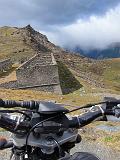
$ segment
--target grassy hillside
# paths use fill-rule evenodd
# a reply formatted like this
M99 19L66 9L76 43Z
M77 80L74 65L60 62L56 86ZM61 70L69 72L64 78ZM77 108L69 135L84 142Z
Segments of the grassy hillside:
M81 72L83 75L83 79L84 79L89 82L90 81L91 83L91 81L100 87L98 84L100 83L101 85L101 87L115 90L120 92L120 58L116 58L118 59L110 59L97 61L93 61L89 63L90 62L86 63L80 63L76 64L76 65L74 69L77 73L77 75L81 75Z
M120 91L120 58L116 59L110 59L102 61L99 62L99 60L96 67L96 65L93 67L98 68L100 69L97 69L99 70L95 69L96 70L98 71L96 73L103 79L105 86L111 89L113 89L117 91ZM93 68L93 72L94 70Z
M116 90L120 92L120 58L116 59L106 60L106 63L108 67L107 66L106 71L105 69L103 75L105 82L109 85L110 89L111 87Z
M28 58L32 56L32 54L33 56L35 51L32 48L32 47L24 43L24 38L21 33L19 29L15 28L6 27L2 27L1 29L0 27L0 59L11 58L13 62L17 61L21 61L22 59L26 59L28 56Z

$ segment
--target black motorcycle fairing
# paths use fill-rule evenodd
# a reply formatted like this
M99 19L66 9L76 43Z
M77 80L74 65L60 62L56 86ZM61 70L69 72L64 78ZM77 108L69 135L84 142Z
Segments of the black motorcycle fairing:
M51 102L40 102L39 107L39 111L38 109L39 113L46 114L62 113L67 113L68 111L68 109L64 108L62 105Z

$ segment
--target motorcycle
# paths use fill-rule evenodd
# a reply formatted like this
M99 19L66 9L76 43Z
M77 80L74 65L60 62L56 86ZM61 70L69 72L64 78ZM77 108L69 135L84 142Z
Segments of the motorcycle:
M24 101L0 100L0 108L1 106L0 115L0 127L12 133L12 139L8 141L5 137L0 139L0 150L11 148L11 153L10 160L101 160L96 156L87 152L78 152L71 155L70 150L74 147L76 143L81 143L81 137L79 134L78 130L83 127L91 123L96 120L107 121L107 116L114 116L118 118L120 117L120 100L113 98L106 98L103 102L98 103L90 104L70 110L66 109L63 105L51 102L39 101ZM77 116L70 116L69 114L77 110L84 109L88 109L86 112L81 115ZM14 117L10 114L16 113Z

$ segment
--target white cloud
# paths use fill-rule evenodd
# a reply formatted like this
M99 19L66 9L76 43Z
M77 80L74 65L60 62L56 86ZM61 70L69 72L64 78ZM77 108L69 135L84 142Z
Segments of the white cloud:
M116 41L120 41L120 6L114 7L119 4L120 0L58 0L18 0L20 1L14 0L0 0L0 26L8 25L22 27L30 23L34 28L38 30L43 29L44 33L48 35L49 39L56 43L56 44L64 46L64 45L71 46L79 45L83 47L103 47L112 42Z
M101 16L90 16L90 18L86 20L78 19L75 23L65 26L55 27L55 31L49 32L43 32L48 35L49 39L53 42L62 46L67 46L72 47L79 46L83 48L92 48L90 47L97 48L104 48L108 45L113 42L120 42L120 6L119 4L116 8L112 9L109 10L105 15Z

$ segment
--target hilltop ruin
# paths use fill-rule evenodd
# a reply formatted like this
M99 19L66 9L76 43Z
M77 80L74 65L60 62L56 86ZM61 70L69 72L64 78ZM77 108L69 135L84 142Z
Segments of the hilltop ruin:
M37 90L42 90L57 93L61 94L62 93L60 85L58 70L58 67L55 59L52 53L46 52L48 53L42 54L38 54L34 56L30 59L21 65L16 71L17 81L19 86L22 86L18 88L28 89L26 88Z
M20 66L16 70L16 76L17 80L15 81L11 81L1 84L0 87L16 89L27 89L41 91L51 92L59 94L66 94L71 92L81 87L80 83L79 83L70 71L61 61L56 61L56 60L53 53L49 52L40 52L25 62Z

